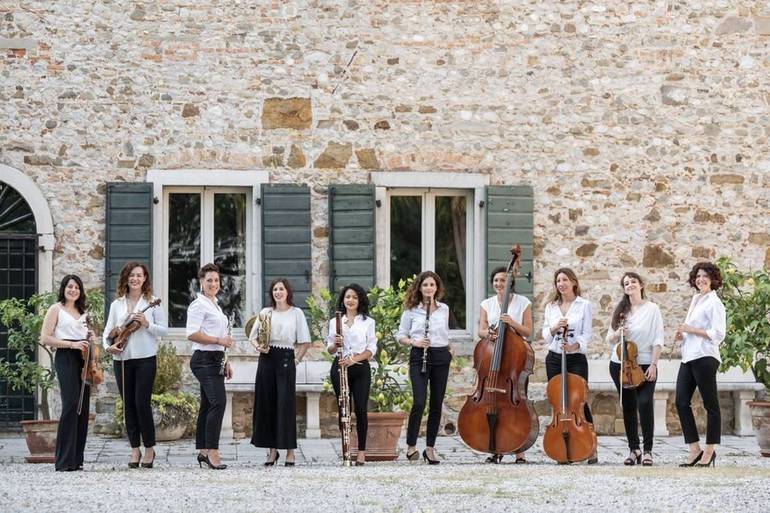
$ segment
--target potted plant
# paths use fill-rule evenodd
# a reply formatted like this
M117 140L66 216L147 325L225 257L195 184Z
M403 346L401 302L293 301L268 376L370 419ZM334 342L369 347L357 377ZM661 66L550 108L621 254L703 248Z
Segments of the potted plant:
M718 292L726 308L727 317L726 336L720 347L723 371L736 366L746 370L751 369L755 379L765 387L763 394L766 400L770 394L770 369L768 365L770 358L770 274L767 269L755 271L741 271L725 256L716 261L722 275L723 283ZM770 400L749 402L752 413L752 422L762 456L770 457Z
M373 287L368 294L370 302L370 314L375 319L378 340L377 351L373 357L372 374L369 402L368 428L366 459L370 461L380 461L393 460L398 457L398 443L407 413L411 407L412 398L407 384L409 348L398 343L396 334L403 306L403 301L409 281L400 280L397 286L385 288ZM328 289L322 289L320 293L321 302L310 296L307 302L309 307L311 336L313 340L325 340L329 319L333 317L336 304L336 299ZM351 431L351 444L354 459L357 445L355 422Z
M40 343L40 333L44 317L50 306L56 302L57 297L56 293L48 292L33 295L25 301L17 298L10 298L0 302L0 323L8 329L8 347L15 355L13 360L0 359L0 377L14 390L38 395L35 414L38 420L21 420L30 454L27 458L28 463L53 463L58 420L52 420L48 393L58 384L54 362L55 349ZM94 327L97 332L103 324L104 298L101 290L94 289L87 292L88 303Z
M182 363L177 356L174 346L170 344L161 344L157 354L157 369L151 399L157 441L170 441L179 439L186 434L194 434L199 403L197 398L192 394L181 391ZM121 399L117 398L113 412L113 422L120 428L121 432L125 429L124 421L123 404ZM122 385L117 383L118 388Z

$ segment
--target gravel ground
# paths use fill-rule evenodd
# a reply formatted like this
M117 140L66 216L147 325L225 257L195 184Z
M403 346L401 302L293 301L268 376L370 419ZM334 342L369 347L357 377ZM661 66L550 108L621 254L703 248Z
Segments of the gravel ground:
M223 445L222 452L230 468L221 472L197 468L190 440L160 445L155 469L129 470L125 464L127 453L124 441L90 437L84 472L56 473L51 465L33 465L18 463L24 442L0 440L0 512L38 512L67 511L116 513L126 511L259 512L373 512L536 511L541 512L576 510L583 512L634 511L768 511L770 507L770 458L759 458L753 439L726 436L714 469L677 468L676 464L686 457L681 440L676 437L656 439L656 467L624 467L625 441L618 437L600 437L600 465L558 466L547 460L537 446L528 453L529 465L513 465L509 457L500 465L482 465L483 457L466 450L457 439L440 438L437 447L444 462L437 466L401 461L346 468L338 465L336 440L301 440L295 468L261 466L265 454L241 441Z

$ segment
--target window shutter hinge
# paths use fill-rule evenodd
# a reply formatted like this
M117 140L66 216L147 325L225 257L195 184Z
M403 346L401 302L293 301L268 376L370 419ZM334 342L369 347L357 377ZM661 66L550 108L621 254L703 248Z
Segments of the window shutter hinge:
M152 200L155 205L159 204L160 201L158 197L154 195Z
M480 200L479 203L479 208L484 208L485 204L485 201L484 200Z
M255 197L255 203L256 205L260 205L262 204L261 197L257 197L256 199Z
M382 201L378 199L375 201L376 207L380 208L381 206L382 208Z

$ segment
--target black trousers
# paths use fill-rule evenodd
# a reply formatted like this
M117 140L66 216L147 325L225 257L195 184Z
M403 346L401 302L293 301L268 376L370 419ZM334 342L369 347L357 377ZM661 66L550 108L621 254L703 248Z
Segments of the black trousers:
M440 424L442 409L452 357L447 347L433 348L428 348L427 365L427 371L425 375L421 373L423 349L412 347L410 354L409 373L412 386L413 404L409 416L406 441L408 446L415 446L417 440L426 402L428 386L430 384L430 395L426 439L426 446L434 447Z
M697 386L700 393L707 415L706 444L719 444L721 439L721 416L716 379L717 372L720 364L717 358L710 357L704 357L681 364L678 373L676 391L676 406L686 444L700 441L691 405L691 400Z
M220 366L224 355L223 351L202 351L198 350L193 353L190 363L191 370L200 383L200 404L196 429L196 449L218 449L222 423L226 405L226 395L224 381L224 376L219 375Z
M132 448L138 448L142 440L145 448L155 446L155 428L151 404L151 396L157 368L157 359L155 355L147 358L129 359L124 361L114 360L113 364L118 388L122 398L124 407L126 429L130 444ZM122 375L125 368L125 376Z
M366 451L366 441L368 429L368 417L367 410L371 380L371 368L368 361L364 361L352 366L348 367L348 379L349 393L351 397L356 418L356 428L358 443L358 451ZM339 398L340 392L340 379L339 358L335 356L330 371L330 378L334 391L336 397ZM340 420L340 430L342 430L342 425Z
M55 454L55 467L56 471L76 470L83 465L88 426L90 399L90 386L85 387L81 415L77 414L81 383L81 371L83 364L83 360L80 350L61 348L57 348L55 354L54 366L58 377L61 396L62 408L58 426Z
M571 353L566 355L567 372L576 374L588 381L588 364L586 356L581 353ZM561 355L549 350L545 360L546 371L548 380L561 373ZM588 422L593 423L593 418L587 401L584 408L584 416Z
M623 420L629 448L632 452L640 449L638 425L641 420L643 443L643 450L651 453L653 446L654 422L654 392L656 382L644 381L637 389L623 389L622 398ZM609 371L617 390L620 391L620 364L611 361L609 365ZM646 372L650 365L640 365L641 369Z
M295 354L293 349L271 347L268 353L260 354L255 383L255 392L253 416L253 430L251 442L256 447L283 449L295 449L297 445L296 412L296 375Z

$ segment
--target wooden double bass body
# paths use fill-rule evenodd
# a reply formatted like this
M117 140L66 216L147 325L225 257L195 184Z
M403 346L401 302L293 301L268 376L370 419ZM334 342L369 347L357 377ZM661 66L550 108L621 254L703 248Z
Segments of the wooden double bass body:
M527 399L525 388L527 378L532 373L534 362L534 352L528 343L509 326L500 321L496 339L484 338L478 341L474 351L474 367L476 374L475 391L467 397L458 417L458 431L464 443L474 450L492 454L507 454L525 451L533 445L539 432L539 421L532 402ZM512 249L513 256L508 267L504 299L501 312L507 312L510 294L513 287L514 271L521 249L518 245Z
M552 421L546 428L543 439L543 450L551 458L560 463L570 463L583 461L589 458L595 453L597 446L597 439L592 424L585 419L584 406L589 399L589 388L586 380L577 374L567 372L566 355L563 349L561 359L561 373L552 377L547 384L546 394L553 411ZM566 341L567 328L565 326L562 337Z

